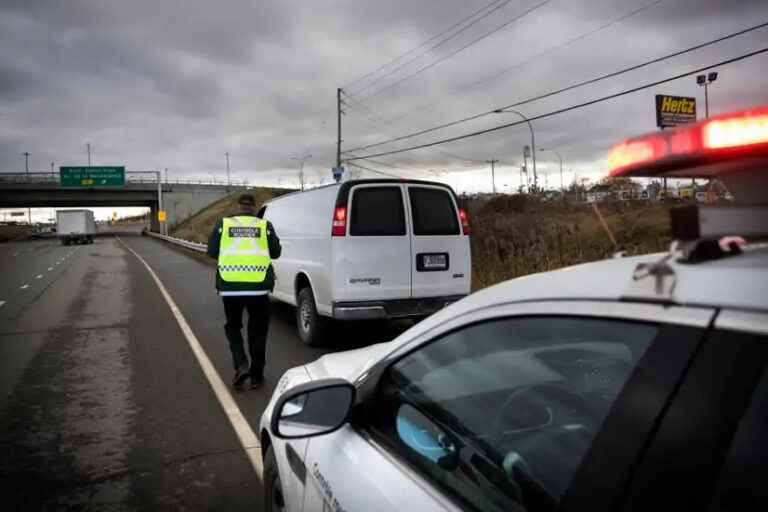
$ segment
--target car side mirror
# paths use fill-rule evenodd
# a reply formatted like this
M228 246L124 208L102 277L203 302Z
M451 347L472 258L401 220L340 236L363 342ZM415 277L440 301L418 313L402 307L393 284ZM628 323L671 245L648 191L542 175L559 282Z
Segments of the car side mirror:
M355 400L356 388L346 380L333 378L314 381L303 384L289 390L279 397L275 405L270 422L272 433L276 436L283 439L291 439L311 437L330 433L336 430L346 423Z

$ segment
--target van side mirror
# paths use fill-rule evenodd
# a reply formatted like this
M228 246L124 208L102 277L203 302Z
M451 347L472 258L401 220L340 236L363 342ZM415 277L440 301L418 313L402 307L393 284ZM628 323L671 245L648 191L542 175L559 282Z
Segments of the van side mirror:
M281 439L291 439L311 437L330 433L336 430L346 423L353 405L356 393L356 388L346 380L333 378L309 382L298 386L287 391L279 397L275 405L270 422L272 433Z

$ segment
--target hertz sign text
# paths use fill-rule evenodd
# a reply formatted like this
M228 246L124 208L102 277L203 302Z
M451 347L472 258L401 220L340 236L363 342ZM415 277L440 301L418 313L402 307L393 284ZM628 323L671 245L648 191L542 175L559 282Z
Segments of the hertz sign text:
M692 97L685 97L662 95L656 95L656 110L657 126L661 128L671 127L696 121L696 99Z

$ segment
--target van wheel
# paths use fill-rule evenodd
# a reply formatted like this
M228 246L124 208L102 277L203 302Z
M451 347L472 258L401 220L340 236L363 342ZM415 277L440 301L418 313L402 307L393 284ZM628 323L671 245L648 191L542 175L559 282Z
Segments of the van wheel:
M311 288L307 287L301 289L298 295L296 312L297 326L300 338L306 344L310 346L316 346L322 343L324 339L327 321L317 313L315 301Z
M279 472L274 453L273 447L269 446L266 452L264 462L264 482L265 486L264 501L264 510L268 512L276 512L285 510L285 505L284 496L279 476Z

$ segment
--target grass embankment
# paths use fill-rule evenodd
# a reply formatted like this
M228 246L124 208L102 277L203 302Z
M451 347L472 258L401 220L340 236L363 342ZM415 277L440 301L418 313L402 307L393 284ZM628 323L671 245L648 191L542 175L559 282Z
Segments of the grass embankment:
M36 232L36 227L25 225L0 225L0 242L4 242L20 238L26 237Z
M473 289L477 290L512 278L609 257L617 251L590 205L581 204L537 203L530 201L524 196L501 196L493 199L467 200L464 205L470 216L473 265ZM630 255L662 251L668 248L670 238L667 208L658 204L618 202L614 203L600 203L599 208L619 246ZM180 224L173 232L173 236L205 243L218 218L237 213L236 195L231 195L213 204L208 208ZM259 189L252 191L258 204L287 191L271 189Z
M605 258L617 251L592 208L586 204L536 203L527 200L525 196L504 196L488 200L469 200L465 205L470 216L472 233L473 289L477 290L511 278ZM666 250L671 242L667 209L659 204L616 202L599 204L599 208L620 248L630 255L642 254Z
M244 192L240 191L229 195L212 204L207 208L180 223L172 230L171 235L180 238L207 244L208 237L219 218L238 214L237 198ZM246 191L255 197L257 211L263 202L275 197L292 191L285 189L263 188L257 188Z

